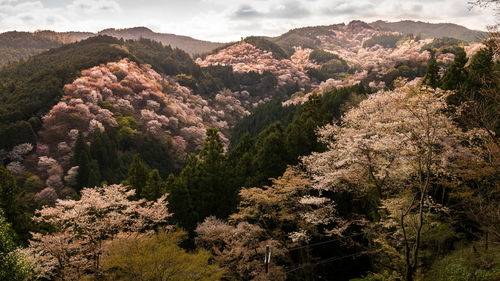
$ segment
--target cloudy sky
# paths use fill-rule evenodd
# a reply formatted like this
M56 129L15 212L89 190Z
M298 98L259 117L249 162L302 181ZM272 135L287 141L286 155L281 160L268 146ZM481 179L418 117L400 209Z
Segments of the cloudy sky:
M274 36L296 27L333 24L358 19L366 21L382 20L397 21L404 19L419 20L429 22L452 22L474 29L484 30L486 25L494 23L494 13L486 9L471 8L467 0L286 0L181 0L29 0L0 0L0 32L12 30L34 31L40 29L47 29L59 31L90 31L95 32L109 27L120 28L139 26L146 26L157 32L180 34L213 41L226 41L237 40L248 35L265 35Z

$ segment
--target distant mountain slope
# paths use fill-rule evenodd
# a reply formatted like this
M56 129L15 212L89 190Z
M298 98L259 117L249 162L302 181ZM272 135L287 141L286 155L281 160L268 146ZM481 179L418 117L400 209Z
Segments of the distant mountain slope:
M340 47L349 47L350 42L344 40L343 36L338 36L337 32L355 34L366 31L371 34L377 34L381 33L368 24L362 21L354 20L347 24L342 23L325 26L313 26L293 29L277 37L267 38L269 40L279 45L290 53L294 53L294 47L298 46L312 49L321 47L324 43L324 39L327 38L336 42Z
M32 56L42 52L48 49L58 47L62 45L60 41L54 38L48 38L47 34L12 31L0 34L0 66Z
M413 21L405 20L407 21L393 22L377 21L370 24L372 27L383 30L399 32L405 34L412 34L416 35L420 33L423 38L428 38L451 37L470 42L476 42L480 41L486 37L487 33L482 31L472 30L460 25L449 23L427 23L419 21Z
M106 29L99 32L98 35L106 35L118 38L138 40L136 39L145 38L160 42L166 45L170 45L173 47L181 49L190 54L200 54L224 45L222 43L218 43L206 41L198 40L190 37L171 34L157 33L145 27L134 27L136 28L120 29Z
M156 33L149 29L144 27L137 27L126 29L107 29L97 33L83 32L56 32L47 30L32 32L20 32L14 31L10 32L0 33L0 67L10 63L25 59L53 48L59 47L64 44L72 43L100 35L106 35L118 38L137 40L141 38L149 39L160 42L165 45L169 45L182 50L190 54L201 54L222 46L225 44L199 40L190 37L171 34Z

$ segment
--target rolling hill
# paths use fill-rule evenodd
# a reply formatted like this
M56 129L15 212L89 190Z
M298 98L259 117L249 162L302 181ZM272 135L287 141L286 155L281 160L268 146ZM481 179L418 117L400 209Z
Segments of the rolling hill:
M0 67L10 63L25 59L34 55L39 54L52 48L60 47L64 44L72 43L101 35L105 35L126 40L137 40L143 38L159 42L182 50L192 55L207 52L223 45L222 43L217 43L199 40L190 37L171 34L156 33L149 29L144 27L137 27L125 29L106 29L97 33L83 32L56 32L47 30L32 32L21 32L13 31L0 34L0 63Z
M428 38L451 37L470 42L476 42L480 41L486 37L488 33L481 31L471 30L463 26L451 23L427 23L419 21L414 21L404 20L406 21L395 22L377 21L370 24L373 27L378 29L416 35L420 34L424 38Z

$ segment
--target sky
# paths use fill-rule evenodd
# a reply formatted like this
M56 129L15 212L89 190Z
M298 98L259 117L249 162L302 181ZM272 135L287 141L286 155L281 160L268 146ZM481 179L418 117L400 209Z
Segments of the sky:
M277 36L293 28L308 26L347 23L352 20L362 20L368 22L379 20L395 21L404 20L417 20L436 23L450 22L462 25L472 29L485 30L487 25L495 24L494 11L471 6L468 0L290 0L184 0L180 1L166 0L0 0L0 32L15 30L22 31L48 30L63 31L88 31L95 32L107 28L125 28L139 26L144 26L158 32L190 36L199 39L222 42L238 40L242 37L253 35Z

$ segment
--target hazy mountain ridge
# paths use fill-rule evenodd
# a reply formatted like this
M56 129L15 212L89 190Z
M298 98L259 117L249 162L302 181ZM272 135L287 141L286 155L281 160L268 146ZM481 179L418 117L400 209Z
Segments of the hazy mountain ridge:
M165 45L169 45L175 48L178 48L192 55L206 52L224 45L220 43L198 40L190 37L171 34L156 33L149 29L144 27L135 27L137 28L115 29L106 29L97 33L85 32L58 32L46 30L31 32L25 32L11 31L0 34L0 52L2 55L0 58L0 67L9 63L21 60L40 53L49 49L59 47L63 45L76 42L100 35L106 35L125 40L137 40L143 38L160 42Z
M394 31L406 34L420 35L425 38L451 37L470 42L477 42L482 40L487 37L487 32L472 30L454 23L429 23L418 21L412 21L408 20L397 22L388 22L379 20L369 24L373 27L382 30Z
M0 66L23 59L61 45L82 40L99 35L107 35L119 38L136 40L142 38L150 39L183 50L192 55L206 53L212 50L225 47L225 43L198 40L188 36L154 32L150 29L145 27L134 27L121 29L109 28L96 33L88 32L56 32L47 30L32 32L23 32L11 31L0 34L0 51L4 54L0 60ZM300 46L306 48L315 48L320 46L321 42L318 37L325 36L330 37L334 36L333 30L347 29L354 31L364 29L372 29L383 32L397 32L407 35L411 34L416 35L420 34L424 38L452 37L469 42L479 42L487 36L486 32L474 30L452 23L426 23L418 21L411 21L389 22L379 20L371 23L360 21L353 21L346 25L344 23L325 26L313 26L293 29L277 37L262 37L278 45L287 51L290 55L294 53L293 46ZM23 42L22 46L16 45L18 41Z
M173 47L181 49L190 54L198 54L206 52L221 46L224 44L208 41L198 40L188 36L154 32L146 27L133 27L135 28L115 29L106 29L99 32L96 34L112 36L118 38L137 40L137 39L144 38L154 40Z

